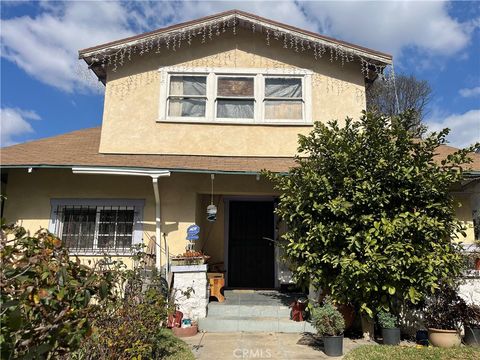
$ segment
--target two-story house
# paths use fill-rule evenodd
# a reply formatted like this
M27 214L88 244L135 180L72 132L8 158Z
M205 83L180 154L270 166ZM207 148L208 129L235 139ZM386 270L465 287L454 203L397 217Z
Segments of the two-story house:
M298 134L307 134L315 121L344 120L347 116L357 118L366 106L366 88L393 62L390 55L286 25L237 10L233 10L82 50L78 55L105 86L104 108L102 126L8 147L1 150L2 182L5 186L7 199L2 214L7 220L17 222L32 232L44 227L59 236L72 251L83 259L93 259L106 253L130 263L131 247L144 242L159 268L167 263L167 253L174 255L185 252L187 228L194 223L201 226L196 248L211 256L210 263L223 263L228 288L276 288L289 280L289 274L271 239L278 239L281 227L274 214L277 195L270 183L259 175L262 169L285 173L294 163ZM466 241L473 241L473 210L479 211L479 186L477 182L460 190L458 196L464 205L458 212L460 218L470 225ZM210 204L216 207L216 221L207 221L207 208ZM440 149L439 159L456 150L446 146ZM472 166L473 173L480 171L480 161L478 156Z

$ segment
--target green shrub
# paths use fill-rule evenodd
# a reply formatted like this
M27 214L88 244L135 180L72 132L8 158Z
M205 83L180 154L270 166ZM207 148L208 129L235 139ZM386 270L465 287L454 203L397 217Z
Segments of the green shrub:
M312 323L317 330L320 335L329 336L336 336L340 335L344 332L345 326L345 322L342 314L340 313L332 302L330 298L326 298L323 306L318 307L314 307L312 311Z
M144 293L140 292L135 295L131 295L125 298L117 308L105 308L93 321L93 334L82 345L82 349L72 356L73 359L162 359L174 351L170 345L171 339L166 339L163 326L166 322L167 314L165 299L158 289L150 288Z
M59 356L77 348L81 342L91 331L91 323L88 319L96 313L98 306L91 304L91 299L95 298L97 302L114 296L112 290L116 281L114 272L100 272L80 264L79 259L71 260L67 250L62 247L61 240L44 230L30 236L22 227L1 225L1 260L2 264L0 281L1 303L0 321L1 325L0 347L2 359L29 357L42 358Z
M381 328L387 328L389 329L396 328L397 324L397 319L394 315L389 312L387 312L382 310L377 314L378 320L378 322Z

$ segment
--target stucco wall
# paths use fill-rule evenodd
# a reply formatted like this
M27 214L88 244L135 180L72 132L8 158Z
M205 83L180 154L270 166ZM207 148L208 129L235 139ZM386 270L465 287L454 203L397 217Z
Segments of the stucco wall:
M283 126L174 123L158 122L161 77L158 69L165 66L249 68L266 68L283 69L287 72L293 68L309 69L313 71L312 82L312 108L313 120L325 122L334 119L342 121L348 116L356 118L365 107L365 90L363 76L358 63L345 63L343 67L338 61L329 62L327 53L317 60L309 53L296 52L291 49L284 49L281 43L274 41L267 47L264 38L249 31L242 31L236 36L229 34L202 44L195 43L190 47L185 43L183 47L175 51L164 49L161 53L138 56L121 66L114 72L108 71L100 151L106 153L152 153L175 154L231 155L240 156L291 156L295 154L297 146L297 133L308 133L312 126Z
M83 198L96 199L109 198L132 199L145 199L143 226L143 237L145 244L153 248L151 240L155 235L155 203L151 178L147 177L126 176L82 175L74 174L69 170L39 169L30 174L25 170L10 170L6 192L8 198L5 207L5 217L8 222L17 222L32 233L41 228L48 228L51 212L50 199L55 198ZM185 251L187 227L197 221L202 223L206 210L202 202L198 203L199 194L208 194L210 190L210 174L191 174L173 173L170 177L160 178L161 216L161 232L165 235L171 254L179 254ZM272 195L273 191L270 183L263 179L257 180L255 176L215 175L215 193L227 195ZM218 221L212 225L218 230L214 232L216 238L209 243L204 251L213 253L215 259L220 258L223 251L223 209L220 205ZM200 246L210 228L202 225ZM81 257L82 261L96 261L101 257Z
M465 231L466 235L465 238L462 234L458 234L458 240L466 244L472 243L475 241L473 220L473 210L476 209L480 212L480 182L476 181L478 182L465 186L462 192L454 192L454 198L460 206L456 210L456 216L462 223L465 227Z

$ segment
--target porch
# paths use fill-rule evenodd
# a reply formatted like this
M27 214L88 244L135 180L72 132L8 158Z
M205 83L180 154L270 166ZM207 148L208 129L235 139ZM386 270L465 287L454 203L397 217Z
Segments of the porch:
M290 319L290 309L289 305L297 299L306 296L300 293L292 293L288 294L275 291L233 290L227 290L224 292L225 298L225 302L210 302L208 305L208 313L206 318L199 319L199 329L208 332L275 332L290 333L317 332L310 323L305 321L297 322Z

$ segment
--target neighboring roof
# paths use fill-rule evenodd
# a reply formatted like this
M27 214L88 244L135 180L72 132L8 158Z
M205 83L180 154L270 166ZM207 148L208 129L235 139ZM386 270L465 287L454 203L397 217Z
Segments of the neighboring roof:
M12 167L36 167L40 166L51 167L91 166L96 167L112 167L162 169L176 171L250 173L255 173L264 169L276 172L286 172L295 165L294 158L266 157L207 156L193 155L145 155L123 154L102 154L98 152L100 141L101 128L97 127L77 131L53 137L37 140L0 149L0 165L5 168ZM437 150L438 154L435 160L439 162L459 149L450 146L442 145ZM480 154L472 154L473 162L465 168L480 173Z
M165 169L166 170L180 170L247 173L256 172L266 169L275 172L284 172L294 165L294 158L252 157L212 156L180 155L143 155L121 154L99 154L99 150L101 127L96 127L77 131L53 137L37 140L0 149L0 166L5 167L61 166L67 167L78 166L120 167Z
M226 22L232 19L238 20L239 26L250 27L255 26L255 32L261 32L267 30L284 34L290 34L303 41L322 44L331 48L341 48L346 51L354 53L371 62L381 66L385 66L392 63L392 55L316 33L282 23L246 12L238 10L230 10L224 12L177 24L118 40L80 50L79 51L79 58L84 59L91 69L95 72L98 77L102 79L105 75L98 56L112 54L127 46L134 46L142 43L147 45L147 48L157 41L161 37L165 38L170 36L181 35L185 38L185 32L190 30L208 27L213 24Z

